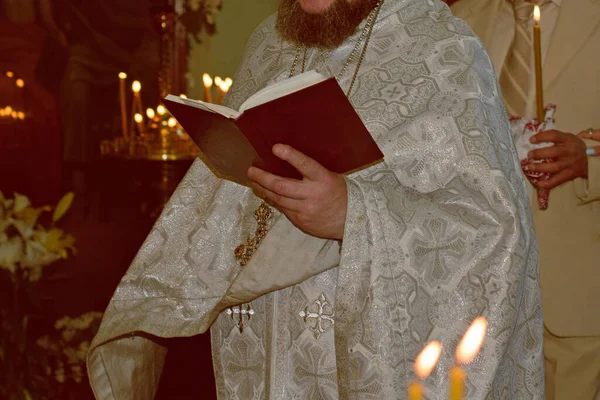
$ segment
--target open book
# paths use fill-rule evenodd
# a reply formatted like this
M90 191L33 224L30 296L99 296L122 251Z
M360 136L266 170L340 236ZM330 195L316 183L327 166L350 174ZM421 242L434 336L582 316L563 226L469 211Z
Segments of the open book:
M371 166L383 160L383 154L354 110L335 78L326 78L313 70L274 84L256 93L245 101L238 111L222 106L172 95L168 95L163 101L165 105L199 147L201 153L200 157L216 176L248 186L247 169L253 165L280 176L301 179L301 175L290 165L272 154L273 145L280 143L289 145L312 158L331 171L346 174Z

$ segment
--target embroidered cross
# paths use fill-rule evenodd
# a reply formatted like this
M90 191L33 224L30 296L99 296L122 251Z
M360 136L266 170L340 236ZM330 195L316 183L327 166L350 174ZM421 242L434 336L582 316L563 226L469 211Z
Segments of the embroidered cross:
M227 309L226 313L231 316L231 318L235 323L241 333L243 333L244 327L244 320L248 322L255 312L252 308L251 304L249 303L247 304L243 304L239 306L234 306Z
M390 97L391 98L393 98L402 93L402 89L398 86L400 85L394 85L392 89L385 90Z
M323 293L319 298L315 300L312 304L308 306L302 311L299 314L317 339L330 328L334 325L334 314L331 309L331 305Z

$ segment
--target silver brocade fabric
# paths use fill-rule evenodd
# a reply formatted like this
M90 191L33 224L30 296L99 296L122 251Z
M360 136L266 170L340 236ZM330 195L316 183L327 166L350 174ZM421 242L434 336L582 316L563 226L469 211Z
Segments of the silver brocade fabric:
M348 177L349 205L343 245L306 236L276 212L269 233L246 268L239 267L232 252L257 228L252 215L260 201L244 187L218 180L197 160L174 194L114 295L88 357L90 380L98 399L151 399L156 388L165 352L156 337L189 336L211 329L214 365L219 399L404 399L409 381L415 378L411 363L427 341L441 340L444 350L439 365L425 382L428 399L446 399L449 390L448 375L456 345L470 322L481 314L489 319L489 328L483 348L472 364L467 366L466 399L543 399L542 319L538 275L538 258L528 198L493 68L478 38L440 2L430 0L386 0L350 100L386 156L384 163ZM247 54L226 102L235 109L254 92L287 76L297 49L277 39L273 17L263 23L249 40ZM307 67L328 75L338 75L359 34L332 52L308 51ZM339 79L342 89L349 84L353 69Z

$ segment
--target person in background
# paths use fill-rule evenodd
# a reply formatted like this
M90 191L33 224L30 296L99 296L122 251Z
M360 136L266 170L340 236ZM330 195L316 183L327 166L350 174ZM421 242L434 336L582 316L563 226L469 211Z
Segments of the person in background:
M551 179L539 185L551 190L548 210L542 210L532 205L540 255L540 269L545 327L544 343L546 375L546 394L548 399L600 399L600 278L600 157L600 95L600 0L547 0L537 3L520 0L459 0L450 5L454 14L467 22L484 43L495 67L509 114L531 117L535 99L533 76L531 37L533 20L531 14L535 3L541 6L541 41L545 103L557 104L556 130L538 133L533 139L537 142L553 142L554 146L533 151L533 158L552 158L552 163L534 166L537 170L552 173Z

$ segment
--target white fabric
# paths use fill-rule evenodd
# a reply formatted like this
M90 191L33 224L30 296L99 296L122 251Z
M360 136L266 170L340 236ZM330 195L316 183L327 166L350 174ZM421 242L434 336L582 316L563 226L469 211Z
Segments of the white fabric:
M188 336L211 330L214 366L219 399L403 399L413 374L412 362L424 344L437 338L445 348L438 367L425 383L428 399L447 399L449 370L456 345L469 323L479 314L488 317L490 324L484 347L472 365L466 367L468 399L543 399L542 327L536 246L525 187L490 59L465 23L453 17L445 4L428 0L385 0L350 101L385 155L385 162L348 177L348 211L341 254L338 243L306 236L277 213L261 246L243 269L237 263L232 252L257 228L252 214L260 201L244 187L215 179L198 160L180 184L116 291L87 359L91 383L98 400L145 399L154 388L163 355L153 343L159 337ZM246 57L226 102L236 110L247 97L269 84L287 78L297 48L279 40L271 17L250 37ZM332 52L308 50L307 68L337 77L360 32ZM248 302L241 333L236 304ZM349 85L353 66L339 81L343 89ZM119 359L130 365L126 372L116 365ZM130 343L141 354L123 349ZM131 391L118 390L130 384Z

